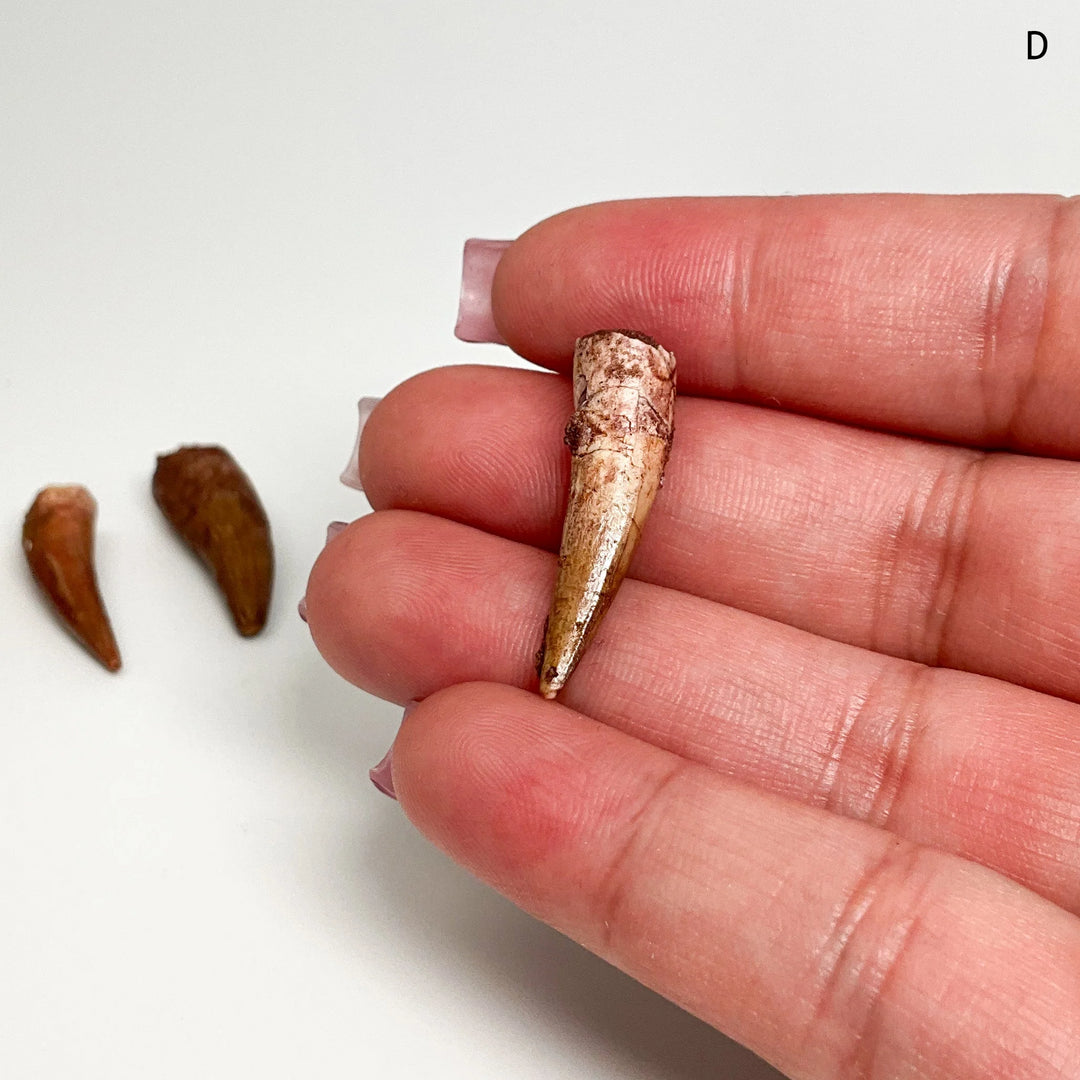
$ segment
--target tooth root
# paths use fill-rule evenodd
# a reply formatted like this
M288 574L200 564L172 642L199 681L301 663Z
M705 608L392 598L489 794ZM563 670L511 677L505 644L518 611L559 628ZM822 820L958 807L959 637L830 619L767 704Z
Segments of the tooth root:
M153 495L162 512L186 543L212 571L228 606L238 633L246 637L259 633L267 619L273 576L273 554L268 519L249 479L229 453L220 446L188 446L158 457L153 482Z
M86 488L76 485L45 487L38 493L24 520L22 541L31 573L63 622L91 654L111 672L119 671L121 658L97 584L93 555L96 502Z
M559 568L539 666L540 693L550 700L561 690L592 639L626 573L651 505L659 488L672 441L676 359L651 338L632 331L603 331L578 339L573 366L576 411L567 426L565 439L572 453L570 490L560 551Z

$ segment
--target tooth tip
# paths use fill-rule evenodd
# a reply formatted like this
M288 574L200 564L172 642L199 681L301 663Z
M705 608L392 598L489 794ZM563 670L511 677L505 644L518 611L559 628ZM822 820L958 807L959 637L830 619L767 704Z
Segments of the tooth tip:
M98 598L95 608L86 618L63 619L68 628L91 656L110 672L115 672L121 669L121 655L110 622L103 606Z
M248 620L233 621L237 630L242 637L249 638L257 635L264 629L266 619L252 619Z
M95 628L89 633L79 634L79 628L72 627L90 654L107 670L114 673L120 670L122 665L121 656L110 626L106 624ZM102 608L102 619L107 619Z
M562 688L565 681L564 679L557 679L547 678L540 681L539 691L542 697L548 700L554 700Z

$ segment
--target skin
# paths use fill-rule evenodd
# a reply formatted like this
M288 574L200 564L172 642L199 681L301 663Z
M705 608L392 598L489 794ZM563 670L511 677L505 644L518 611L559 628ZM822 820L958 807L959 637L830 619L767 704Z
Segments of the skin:
M558 703L538 698L532 664L551 589L569 464L561 439L569 393L565 377L477 367L438 369L404 383L374 410L360 445L360 473L374 513L343 530L318 559L307 590L309 627L328 662L360 687L401 704L416 698L393 748L393 781L404 812L434 843L517 903L756 1051L793 1078L1046 1079L1080 1076L1080 253L1080 203L1041 197L864 197L664 200L586 206L539 224L506 251L492 290L496 325L516 351L565 375L574 337L601 326L633 325L661 340L680 360L675 449L628 579Z

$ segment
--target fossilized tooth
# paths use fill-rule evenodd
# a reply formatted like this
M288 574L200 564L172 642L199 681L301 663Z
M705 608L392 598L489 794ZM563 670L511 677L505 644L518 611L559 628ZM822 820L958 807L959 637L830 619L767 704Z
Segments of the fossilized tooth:
M93 656L114 673L121 668L121 658L97 584L94 562L94 523L97 509L95 500L86 488L78 485L44 487L37 495L24 520L22 543L33 576L64 623Z
M649 336L627 329L595 332L576 341L573 370L575 409L563 436L572 454L570 490L561 543L558 573L538 670L541 694L550 700L562 688L587 647L625 575L651 505L660 486L672 442L676 363L674 356Z
M253 485L230 454L220 446L188 446L158 457L153 480L153 495L160 509L179 534L212 571L240 634L247 637L258 633L266 623L273 577L273 554L268 520Z

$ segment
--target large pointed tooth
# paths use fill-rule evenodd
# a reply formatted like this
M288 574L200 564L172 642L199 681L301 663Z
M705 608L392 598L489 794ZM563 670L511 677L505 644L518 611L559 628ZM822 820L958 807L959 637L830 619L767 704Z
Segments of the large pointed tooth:
M572 453L571 482L559 559L559 569L539 666L540 693L553 699L566 682L589 643L625 575L652 502L660 486L672 439L675 389L675 358L650 337L631 330L599 331L577 340L574 359L574 389L576 410L566 427L565 440Z

